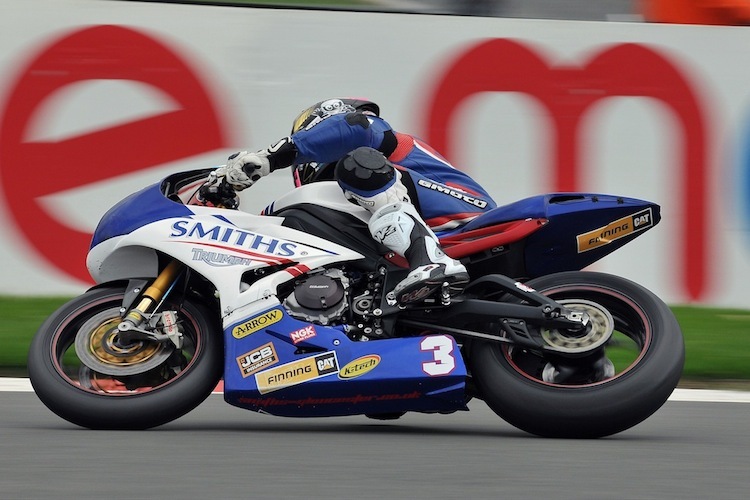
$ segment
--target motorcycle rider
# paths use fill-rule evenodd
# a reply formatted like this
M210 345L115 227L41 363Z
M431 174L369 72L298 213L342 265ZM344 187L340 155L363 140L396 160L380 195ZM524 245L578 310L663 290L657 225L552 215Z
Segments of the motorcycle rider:
M216 174L237 191L250 187L262 177L277 169L294 166L295 185L299 186L311 181L324 165L336 162L334 176L347 199L372 213L368 226L373 238L409 261L410 272L393 290L396 300L402 304L419 301L447 282L453 292L460 291L470 278L464 266L444 253L434 232L455 228L468 222L496 205L487 192L466 174L456 169L438 153L417 138L394 130L380 115L379 106L371 101L355 98L335 98L319 102L301 112L294 121L290 135L257 152L241 151L230 156L226 165L217 169Z

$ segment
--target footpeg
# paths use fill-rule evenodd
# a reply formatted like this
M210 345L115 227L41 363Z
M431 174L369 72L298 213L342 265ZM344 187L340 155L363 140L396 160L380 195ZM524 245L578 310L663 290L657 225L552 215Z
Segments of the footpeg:
M451 302L450 284L447 282L443 282L440 293L441 305L446 306L450 306Z

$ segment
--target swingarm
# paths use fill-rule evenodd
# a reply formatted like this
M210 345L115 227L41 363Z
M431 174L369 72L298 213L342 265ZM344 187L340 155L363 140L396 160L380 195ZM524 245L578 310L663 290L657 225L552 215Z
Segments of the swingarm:
M473 282L466 289L463 300L455 300L450 307L430 310L423 318L429 321L423 321L415 316L398 320L401 324L421 328L427 328L464 337L471 337L518 345L531 350L560 352L559 348L546 342L542 336L542 331L556 331L573 338L585 336L591 327L589 315L585 312L572 310L525 285L502 275L487 275ZM466 327L467 325L481 327L481 331ZM489 330L486 325L497 325ZM488 297L496 297L496 300L488 300Z

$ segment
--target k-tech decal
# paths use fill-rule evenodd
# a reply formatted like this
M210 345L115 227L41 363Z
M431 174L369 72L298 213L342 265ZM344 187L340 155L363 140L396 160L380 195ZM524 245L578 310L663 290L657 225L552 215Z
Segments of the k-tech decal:
M364 375L377 367L381 360L380 355L372 354L355 359L342 367L338 375L342 379L352 379Z

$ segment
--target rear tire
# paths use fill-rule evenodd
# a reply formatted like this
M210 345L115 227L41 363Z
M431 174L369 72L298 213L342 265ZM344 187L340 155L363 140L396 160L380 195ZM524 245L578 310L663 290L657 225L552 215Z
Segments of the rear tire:
M599 375L587 380L572 378L564 382L550 381L550 366L556 362L553 356L543 356L515 347L493 342L476 342L471 345L469 365L482 398L503 419L520 429L539 436L565 438L597 438L621 432L645 420L663 405L679 382L684 364L684 343L679 325L669 307L650 291L626 279L606 274L576 271L556 274L534 279L525 284L556 300L569 299L587 300L604 306L612 315L615 325L615 332L629 344L634 352L630 360L616 370L599 370ZM605 347L607 365L611 366L608 357L610 347ZM598 373L592 368L590 374Z

